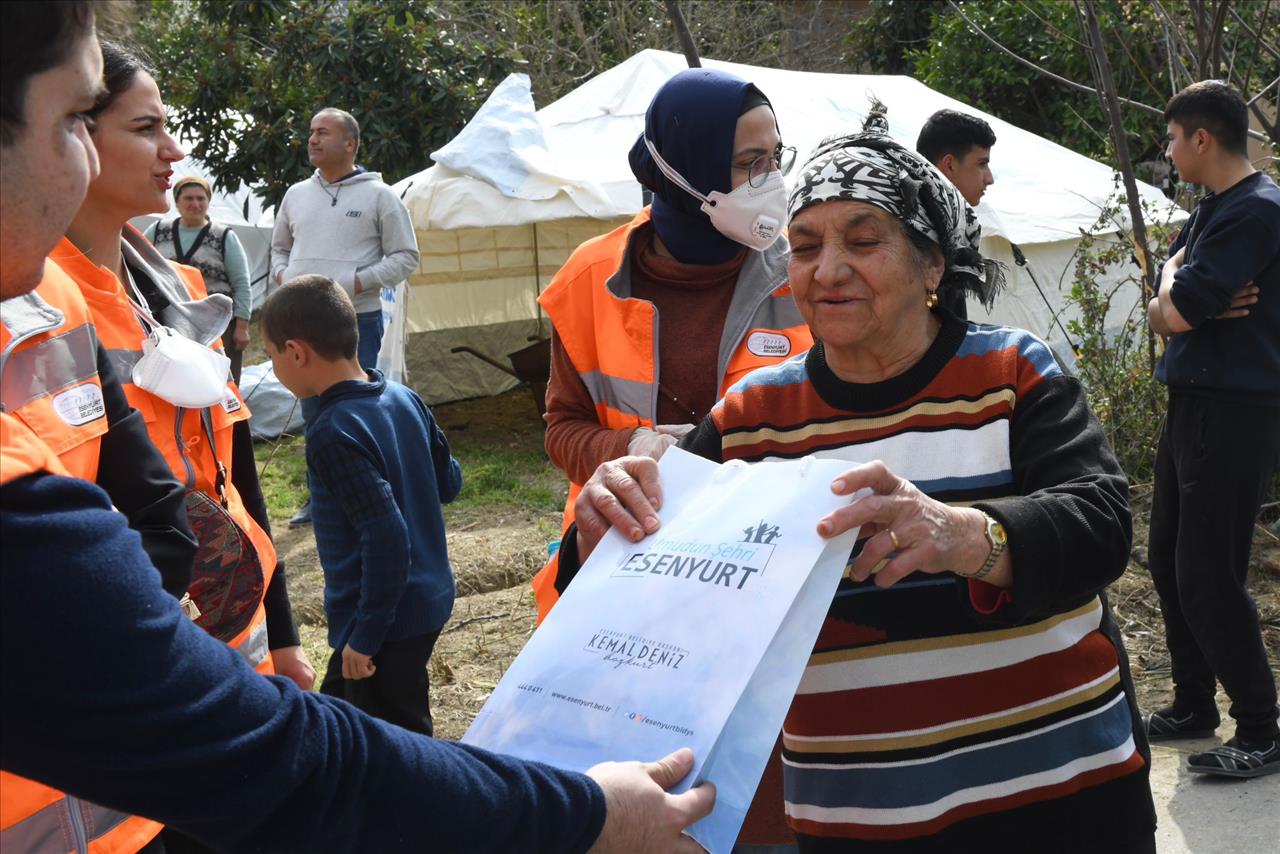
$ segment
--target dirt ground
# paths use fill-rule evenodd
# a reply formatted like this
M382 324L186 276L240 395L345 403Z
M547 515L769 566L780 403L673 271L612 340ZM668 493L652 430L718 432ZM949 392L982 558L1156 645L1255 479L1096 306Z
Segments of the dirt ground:
M453 616L443 632L431 662L432 706L438 738L460 738L506 669L533 632L535 611L528 581L545 560L548 531L555 531L557 514L504 513L494 517L477 512L450 528L447 539L459 590ZM1124 634L1142 709L1158 708L1170 699L1169 664L1157 598L1145 567L1149 488L1137 487L1133 494L1135 541L1129 569L1108 593ZM287 561L291 595L306 647L318 669L322 671L329 652L324 640L323 585L310 528L292 531L280 524L276 544ZM465 430L499 437L541 433L543 424L523 392L443 406L433 410L446 432ZM1251 589L1259 609L1273 669L1280 677L1280 524L1255 527Z

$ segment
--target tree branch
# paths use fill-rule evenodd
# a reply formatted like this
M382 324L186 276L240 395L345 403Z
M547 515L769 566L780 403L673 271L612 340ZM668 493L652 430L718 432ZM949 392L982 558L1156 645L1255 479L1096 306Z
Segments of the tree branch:
M1154 293L1155 271L1131 160L1112 68L1105 48L1096 14L1091 0L1077 0L1077 14L1082 13L1086 21L1092 50L1093 66L1098 82L1097 91L1110 122L1112 139L1125 188L1135 246L1140 256L1143 276L1143 294L1149 299ZM1148 357L1151 367L1155 368L1154 338L1148 333Z
M1079 91L1096 94L1097 90L1093 87L1078 83L1056 74L1022 57L1000 43L988 34L967 16L954 0L948 0L948 4L970 28L999 50L1024 65L1049 78ZM1162 110L1117 95L1118 101L1127 106L1133 107L1152 115L1163 118Z
M1098 94L1097 88L1075 82L1052 72L1022 57L997 41L965 14L954 0L947 0L948 4L969 27L996 48L1020 63L1051 79L1076 90L1093 94ZM1115 94L1117 103L1138 109L1149 114L1163 119L1163 110ZM1263 141L1270 141L1268 135L1249 129L1248 136Z
M690 68L697 68L701 65L696 46L687 24L676 0L666 0L666 7L668 15L677 35L687 62Z
M1166 38L1169 43L1167 52L1171 63L1176 61L1186 80L1186 85L1194 83L1196 79L1183 61L1178 49L1179 45L1190 55L1195 55L1186 43L1177 24L1159 0L1150 0L1161 16L1163 26L1166 32ZM1174 95L1179 89L1171 74L1171 83L1173 83L1173 93Z
M1278 77L1254 94L1252 98L1247 103L1247 105L1251 106L1273 87L1280 83L1280 77Z
M1229 9L1229 14L1260 46L1274 58L1280 59L1280 50L1264 39L1233 9ZM1266 9L1269 13L1269 3Z

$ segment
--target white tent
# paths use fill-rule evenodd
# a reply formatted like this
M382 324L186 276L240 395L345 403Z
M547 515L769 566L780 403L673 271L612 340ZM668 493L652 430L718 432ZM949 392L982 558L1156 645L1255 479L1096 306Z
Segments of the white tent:
M213 189L208 215L215 221L230 226L241 242L248 258L255 305L260 305L265 298L270 264L270 242L275 209L265 206L261 198L242 184L233 191L227 191L198 159L189 156L173 165L172 183L176 184L181 177L198 176L207 181ZM172 194L168 194L168 211L162 214L138 217L131 221L139 230L144 230L157 219L172 219L178 216ZM184 151L191 151L193 147L189 140L180 139L179 143Z
M492 393L514 385L514 380L472 356L449 351L465 344L499 361L547 330L534 299L577 244L622 222L642 207L642 193L627 164L627 153L642 128L645 110L660 85L687 65L679 54L647 50L600 74L556 102L535 112L526 75L509 75L457 137L431 156L437 164L396 184L413 218L423 256L421 270L411 278L408 357L411 380L433 402ZM785 143L796 146L802 159L823 137L860 128L872 92L888 106L891 134L910 147L927 117L942 107L963 110L987 119L999 139L992 153L996 181L977 210L984 229L983 252L1009 265L1011 285L990 314L971 306L971 317L1025 327L1048 339L1069 360L1071 356L1053 316L1063 310L1081 230L1090 229L1116 186L1111 168L938 93L909 77L795 72L707 60L705 66L726 70L757 84L773 102ZM1155 188L1141 183L1140 195L1172 221L1186 217ZM1019 244L1045 293L1042 297L1024 270L1013 265L1009 241ZM1114 300L1116 327L1138 297Z

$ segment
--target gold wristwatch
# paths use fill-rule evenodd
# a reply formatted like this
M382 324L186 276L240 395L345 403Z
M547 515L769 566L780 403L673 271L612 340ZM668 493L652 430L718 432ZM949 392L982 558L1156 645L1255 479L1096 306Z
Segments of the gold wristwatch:
M990 545L990 551L984 563L978 571L964 577L974 579L983 579L992 571L1006 547L1008 542L1006 532L1001 523L989 515L984 513L986 520L986 526L985 533Z

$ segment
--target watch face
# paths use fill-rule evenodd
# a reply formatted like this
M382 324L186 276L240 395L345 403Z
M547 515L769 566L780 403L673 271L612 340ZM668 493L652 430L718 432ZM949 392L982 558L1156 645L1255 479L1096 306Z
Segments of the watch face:
M1002 545L1007 543L1007 535L1005 530L999 522L993 520L989 526L989 533L994 543Z

